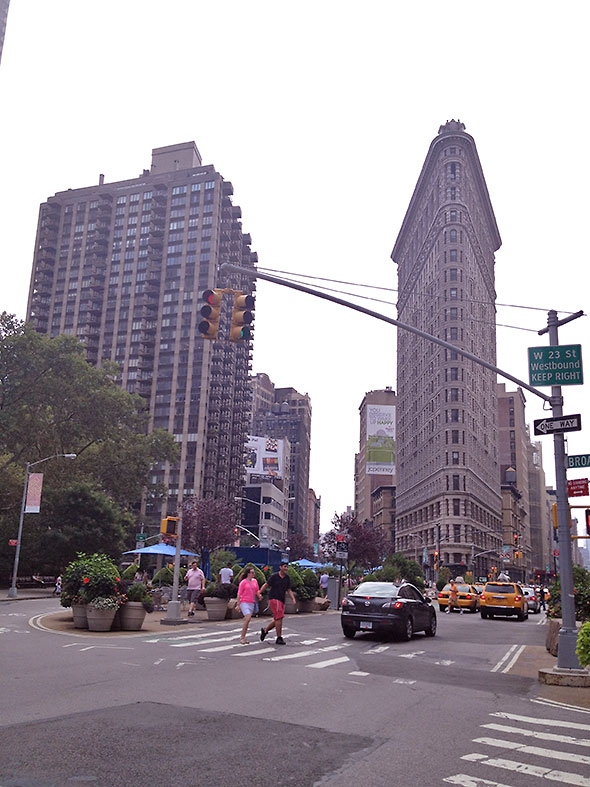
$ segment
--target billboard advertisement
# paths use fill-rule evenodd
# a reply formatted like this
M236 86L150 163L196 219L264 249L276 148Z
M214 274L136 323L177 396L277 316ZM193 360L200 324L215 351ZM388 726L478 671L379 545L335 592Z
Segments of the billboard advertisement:
M246 448L246 468L247 474L264 475L282 478L284 474L284 440L266 437L253 436L249 436Z
M396 409L394 405L368 405L366 409L366 474L371 475L393 475L395 471L395 413Z

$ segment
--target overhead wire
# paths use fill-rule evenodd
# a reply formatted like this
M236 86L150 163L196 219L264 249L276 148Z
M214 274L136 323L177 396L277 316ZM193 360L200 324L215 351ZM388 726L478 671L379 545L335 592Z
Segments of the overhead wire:
M403 292L396 288L390 288L381 286L335 279L306 274L304 274L259 266L259 268L262 272L283 274L289 276L320 281L324 281L332 283L363 288L367 288L398 293ZM537 307L525 305L502 303L467 298L466 301L485 305L541 311L546 313L552 309L541 307ZM569 315L576 313L566 310L557 310L559 313Z

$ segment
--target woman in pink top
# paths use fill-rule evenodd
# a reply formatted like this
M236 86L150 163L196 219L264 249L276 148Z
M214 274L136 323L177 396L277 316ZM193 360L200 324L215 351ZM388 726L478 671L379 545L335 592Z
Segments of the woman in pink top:
M246 635L249 624L255 607L256 599L261 599L258 582L255 578L255 572L252 566L245 574L238 587L238 599L241 611L244 617L244 621L241 633L241 644L247 644Z

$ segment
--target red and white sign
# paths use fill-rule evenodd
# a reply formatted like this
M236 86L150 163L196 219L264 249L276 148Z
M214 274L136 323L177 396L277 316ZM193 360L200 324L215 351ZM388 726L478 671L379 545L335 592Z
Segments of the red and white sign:
M10 546L17 546L18 542L18 540L16 539L9 539L8 544Z
M43 473L31 473L28 478L28 480L25 513L39 513L40 511L41 496L43 483Z
M553 555L554 557L558 557L559 555L559 551L558 549L554 549L553 551Z
M344 534L336 534L335 537L335 541L338 542L346 542L348 539L348 535Z
M567 481L568 487L568 497L581 496L589 496L589 479L575 479Z

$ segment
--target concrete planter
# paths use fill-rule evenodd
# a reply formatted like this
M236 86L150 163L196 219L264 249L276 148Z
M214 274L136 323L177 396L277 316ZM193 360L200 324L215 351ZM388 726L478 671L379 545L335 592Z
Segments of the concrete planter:
M96 609L90 605L88 605L86 614L88 623L88 629L91 631L100 631L98 632L110 631L117 609Z
M82 629L88 629L88 626L86 610L86 604L72 604L72 610L74 625L75 628Z
M147 613L142 602L129 602L129 601L120 608L121 629L125 631L136 631L141 629Z
M547 619L548 624L546 634L546 648L553 656L557 657L558 653L558 643L559 631L562 626L562 619L552 618ZM576 628L579 630L582 624L579 620L576 623Z
M300 613L310 613L315 611L315 599L307 599L303 600L298 600L298 609Z
M285 600L285 614L297 614L299 607L297 601L294 605L289 596L287 596Z
M228 605L228 601L226 600L213 597L205 597L205 606L209 620L215 621L224 620L226 616Z

